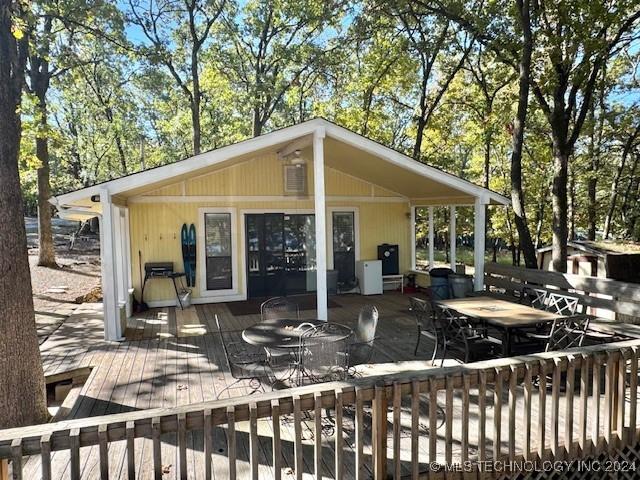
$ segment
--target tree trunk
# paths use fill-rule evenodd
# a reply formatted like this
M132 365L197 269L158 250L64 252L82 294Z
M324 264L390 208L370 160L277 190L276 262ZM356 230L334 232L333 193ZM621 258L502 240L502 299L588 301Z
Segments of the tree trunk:
M528 105L529 83L532 49L532 40L529 13L529 0L517 0L520 16L520 20L523 32L523 45L519 68L519 94L517 112L513 125L512 140L511 171L510 175L512 204L515 215L515 222L526 267L531 268L537 268L536 256L526 218L525 202L522 184L522 157L524 134Z
M191 108L193 136L193 154L196 155L200 154L201 150L201 125L200 121L201 99L201 92L199 78L197 50L193 49L191 66L193 87L192 91Z
M604 237L605 239L609 238L611 232L613 217L615 211L619 186L626 163L627 158L632 149L637 137L640 133L640 123L629 137L625 143L622 155L612 183L610 201L605 219L604 230Z
M568 165L569 155L563 151L559 145L557 144L558 140L554 139L554 159L552 193L552 210L553 214L552 225L552 267L554 271L566 273L567 269L567 248L568 226L568 199L567 194L568 172Z
M40 119L40 123L41 133L37 135L36 142L36 155L40 163L40 166L37 171L38 197L38 216L39 250L38 265L53 268L57 267L54 248L52 228L52 207L49 201L51 195L48 145L46 91L38 92L39 104L38 108Z
M416 138L413 151L412 157L416 160L420 160L421 154L421 147L423 139L424 131L426 127L426 122L422 115L417 119L416 130Z
M261 135L262 129L262 123L260 117L260 111L258 107L254 107L253 118L253 137L257 137Z
M0 225L0 330L2 334L0 347L0 429L47 422L48 416L43 370L41 362L36 329L23 212L23 202L18 171L18 161L21 127L19 112L25 59L24 50L28 42L23 40L19 47L13 34L11 23L12 16L20 17L20 1L0 0Z

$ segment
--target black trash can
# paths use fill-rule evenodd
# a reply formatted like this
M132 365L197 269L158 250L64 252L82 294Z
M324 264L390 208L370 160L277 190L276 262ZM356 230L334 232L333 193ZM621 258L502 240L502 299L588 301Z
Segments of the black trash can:
M449 268L432 268L429 272L431 280L431 289L433 300L442 300L450 298L450 289L448 277L455 272Z

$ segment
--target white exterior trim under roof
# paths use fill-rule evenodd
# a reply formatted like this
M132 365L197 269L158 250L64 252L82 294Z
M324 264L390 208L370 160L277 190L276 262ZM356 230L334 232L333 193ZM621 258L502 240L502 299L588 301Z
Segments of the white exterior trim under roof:
M181 175L206 168L243 155L291 141L312 134L317 130L324 129L326 136L357 148L419 175L436 181L477 198L484 204L493 201L498 204L511 205L510 200L506 197L436 168L414 160L410 157L356 133L321 118L317 118L299 124L284 128L253 138L213 150L173 163L125 176L89 187L52 197L51 203L63 207L105 192L115 195Z

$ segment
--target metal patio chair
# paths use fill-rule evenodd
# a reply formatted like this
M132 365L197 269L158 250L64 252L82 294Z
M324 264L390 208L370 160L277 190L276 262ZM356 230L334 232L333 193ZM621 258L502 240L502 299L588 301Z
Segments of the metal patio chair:
M241 332L235 331L223 330L217 313L215 319L218 331L231 376L236 380L228 385L218 394L217 398L230 389L237 386L244 381L248 381L250 390L249 395L262 390L262 378L268 377L270 371L265 352L261 349L253 346L245 342L236 340Z
M299 319L299 306L285 297L273 297L263 302L260 307L261 315L261 321L269 320L290 319ZM287 367L291 359L291 350L270 348L266 350L269 364L274 368Z
M372 305L367 305L362 307L359 313L358 322L353 337L353 341L348 348L348 362L350 367L356 365L369 363L373 355L378 321L379 317L379 313L376 307Z
M485 336L485 332L471 323L469 319L453 309L441 306L437 306L435 313L436 326L443 333L439 336L443 350L443 354L441 362L441 368L444 364L447 352L455 351L462 355L463 361L465 363L494 356L494 350L500 344Z
M564 316L572 316L576 314L579 306L579 299L576 297L554 293L549 293L546 310Z
M346 378L348 366L348 339L352 332L349 328L339 324L327 322L316 326L311 326L300 335L300 344L297 356L297 368L298 376L297 385L302 385L306 379L311 383L317 383L336 380L342 380Z
M416 357L422 335L432 340L434 344L431 360L433 364L437 352L438 336L439 332L434 319L435 313L433 305L430 299L423 299L415 297L409 297L409 309L413 315L416 321L417 333L417 339L414 354Z
M529 286L524 286L520 293L520 303L534 308L542 310L546 309L546 301L548 296L548 292L544 289L540 289Z
M276 319L299 319L299 309L297 304L284 297L273 297L262 303L260 309L262 321Z

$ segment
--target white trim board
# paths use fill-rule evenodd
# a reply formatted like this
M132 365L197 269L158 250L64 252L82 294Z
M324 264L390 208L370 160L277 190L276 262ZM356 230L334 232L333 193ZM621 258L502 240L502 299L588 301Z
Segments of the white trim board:
M198 279L200 287L200 297L217 298L222 298L231 296L235 296L239 294L238 267L238 261L237 232L237 213L235 208L211 207L203 207L198 209L198 229L196 232L197 265ZM232 249L231 254L232 276L232 288L221 290L206 290L206 283L205 226L205 214L215 214L218 213L230 214L231 224L231 241Z
M314 197L306 196L302 197L290 195L266 195L254 196L248 195L244 196L240 195L225 195L169 196L159 196L138 196L130 198L128 203L191 203L214 202L289 202L294 201L298 202L305 201L312 202ZM346 201L350 202L371 203L407 203L408 199L404 197L370 196L332 196L330 195L325 197L327 202L342 202Z
M102 191L107 191L113 195L160 182L169 178L191 173L229 160L286 143L313 133L324 128L327 136L360 149L419 175L449 186L462 192L478 198L484 203L491 200L504 205L511 205L508 198L438 169L416 161L403 154L326 120L318 118L211 151L177 162L116 179L97 185L54 197L50 201L61 206L85 199Z

